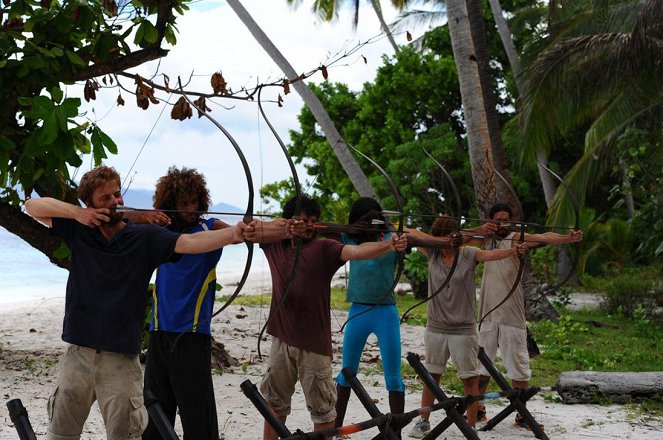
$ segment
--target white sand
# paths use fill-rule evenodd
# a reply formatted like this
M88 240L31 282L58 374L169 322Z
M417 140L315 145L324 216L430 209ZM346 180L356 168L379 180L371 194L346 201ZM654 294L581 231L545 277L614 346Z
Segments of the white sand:
M29 413L30 420L38 438L44 438L47 426L46 402L54 386L58 358L65 345L60 339L64 302L61 297L28 304L2 305L0 309L0 391L3 403L0 409L0 440L19 438L7 413L6 402L11 399L21 399ZM246 368L239 367L214 375L220 429L226 440L261 438L262 418L238 387L246 378L257 384L266 365L256 359L257 334L267 314L267 308L253 308L245 310L233 305L213 322L213 334L218 341L224 343L230 354L242 362L249 364ZM663 439L663 420L631 414L626 406L568 405L546 401L537 395L527 405L551 439ZM489 432L479 432L481 439L534 439L530 432L512 426L513 415ZM293 399L293 412L286 423L290 429L310 430L311 424L300 390ZM360 374L360 380L382 411L388 411L386 392L382 387L382 376L370 374L369 378ZM423 328L402 325L403 352L423 352ZM105 439L105 432L100 413L94 406L84 430L83 439ZM354 395L351 400L346 423L368 419L368 415ZM419 406L420 392L407 390L406 409L410 410ZM341 334L334 334L335 357L334 362L335 371L339 370ZM459 439L464 438L456 428L452 426L440 438ZM490 417L498 412L506 403L491 401L487 404ZM354 434L352 439L370 439L378 432L374 429L366 432ZM332 318L333 328L337 329L344 318L344 313L334 312ZM379 352L373 340L365 359L376 358ZM375 370L372 363L362 363L365 375ZM431 418L433 423L439 422L445 415L438 411ZM263 354L269 352L268 340L261 348Z

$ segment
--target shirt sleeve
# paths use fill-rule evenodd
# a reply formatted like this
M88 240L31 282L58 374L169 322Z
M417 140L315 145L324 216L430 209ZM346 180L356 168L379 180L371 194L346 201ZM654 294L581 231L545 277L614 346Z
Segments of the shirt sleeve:
M64 240L67 245L71 247L74 237L76 233L78 223L74 220L56 217L52 218L52 230Z
M175 253L175 246L180 234L163 228L156 225L144 225L150 231L150 247L152 251L152 256L155 260L156 265L159 265L163 263L170 262L174 259L179 258L179 254Z

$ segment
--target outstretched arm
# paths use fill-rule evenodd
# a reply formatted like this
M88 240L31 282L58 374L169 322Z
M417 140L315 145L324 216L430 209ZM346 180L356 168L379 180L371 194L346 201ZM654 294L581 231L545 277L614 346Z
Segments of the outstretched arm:
M542 244L557 245L580 242L583 238L583 230L572 230L567 234L561 234L553 232L548 232L540 234L525 234L525 238L526 242L529 247L535 247ZM518 239L519 234L513 237Z
M425 255L428 255L428 249L452 248L453 247L462 245L462 237L457 237L453 234L439 237L434 236L415 229L406 228L405 231L408 235L408 245L415 247Z
M405 234L399 236L396 234L392 234L391 239L378 242L366 242L359 245L345 245L341 253L341 258L343 261L354 260L362 260L375 258L386 254L393 251L401 252L405 251L407 244L407 239Z
M91 227L96 227L102 224L110 221L110 210L106 208L85 208L52 198L39 198L35 199L30 199L25 202L26 209L28 213L37 220L46 225L52 228L52 218L60 218L73 219L84 225Z
M175 248L175 253L186 254L194 254L210 252L230 244L240 243L244 241L244 229L248 226L240 221L235 226L218 230L203 231L193 234L181 234L176 243Z
M521 243L513 242L514 244L511 248L507 249L483 250L478 250L476 254L476 259L478 262L493 261L502 259L518 255L524 255L527 251L527 243Z
M272 221L267 221L253 220L246 228L244 232L245 239L257 243L272 243L292 238L296 235L306 233L306 228L303 221L288 219L276 219Z

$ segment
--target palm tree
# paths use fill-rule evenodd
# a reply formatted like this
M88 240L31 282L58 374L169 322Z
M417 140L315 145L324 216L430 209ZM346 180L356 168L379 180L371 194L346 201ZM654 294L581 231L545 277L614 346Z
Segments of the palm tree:
M646 121L651 113L663 105L663 48L660 43L663 38L663 3L659 0L629 0L602 2L574 0L574 1L550 1L549 28L545 37L531 48L534 53L526 63L523 73L525 85L519 116L522 133L522 158L526 163L539 147L549 154L560 139L579 130L584 131L584 154L566 175L566 180L572 191L581 202L608 168L614 158L610 153L620 135L627 129ZM572 215L566 192L558 189L552 201L550 221L555 224L569 224Z
M287 78L309 108L320 126L338 159L357 191L361 195L378 199L377 195L338 131L318 98L299 76L294 69L259 26L244 7L239 0L228 0L229 5L248 29L257 41L285 74Z
M344 0L316 0L312 6L312 10L318 17L324 21L330 21L337 18L339 9L347 2ZM382 30L386 35L395 52L399 52L399 48L394 39L392 33L383 16L381 4L379 0L371 0L371 4L381 25ZM354 25L357 26L359 18L359 0L352 0L352 5L354 9ZM391 0L392 5L401 11L407 4L408 0ZM288 4L293 5L296 7L300 5L302 0L287 0Z

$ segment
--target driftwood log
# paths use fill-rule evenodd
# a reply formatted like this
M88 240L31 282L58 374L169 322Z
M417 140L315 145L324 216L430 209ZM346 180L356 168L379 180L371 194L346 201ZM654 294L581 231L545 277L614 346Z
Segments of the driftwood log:
M663 372L598 372L574 371L561 373L555 388L565 404L606 402L622 403L646 400L663 400Z

